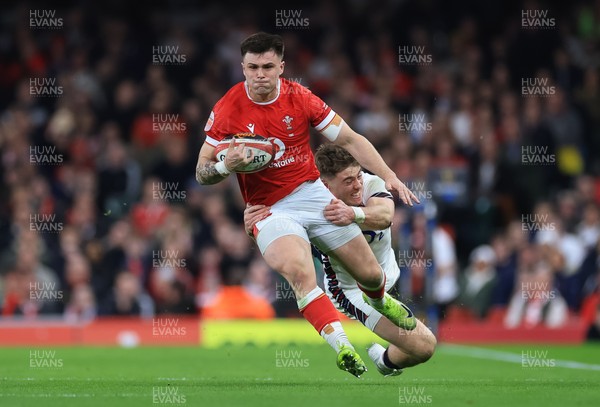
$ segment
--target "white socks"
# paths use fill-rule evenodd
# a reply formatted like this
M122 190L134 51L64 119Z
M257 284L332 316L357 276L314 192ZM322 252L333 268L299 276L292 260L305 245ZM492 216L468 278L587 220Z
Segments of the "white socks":
M325 325L325 326L320 333L321 335L338 354L342 345L345 345L353 350L354 348L349 341L348 337L343 329L341 322L337 321Z

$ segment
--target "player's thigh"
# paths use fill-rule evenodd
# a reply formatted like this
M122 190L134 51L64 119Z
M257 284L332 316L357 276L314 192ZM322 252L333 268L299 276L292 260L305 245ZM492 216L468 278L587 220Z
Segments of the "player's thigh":
M257 242L267 264L273 269L281 274L291 285L297 296L303 296L316 287L316 275L310 245L304 229L296 222L289 218L270 217L257 224L258 233Z
M351 276L364 286L376 286L381 280L381 268L367 242L362 234L355 237L343 245L329 253L330 256L334 257L341 263Z
M386 318L382 316L376 324L374 328L374 332L383 339L398 347L400 350L409 355L431 355L437 342L435 337L431 331L419 320L417 320L417 325L414 330L408 331L398 327Z

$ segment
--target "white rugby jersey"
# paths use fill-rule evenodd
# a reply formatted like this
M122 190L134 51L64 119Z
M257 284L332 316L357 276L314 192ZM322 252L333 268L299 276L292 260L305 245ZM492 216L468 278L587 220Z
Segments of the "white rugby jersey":
M390 289L397 279L400 273L392 243L391 228L389 227L383 230L371 230L359 224L366 239L378 262L384 271L386 276L386 291ZM384 181L380 178L374 175L363 173L363 189L362 202L364 207L370 198L377 197L393 199L391 193L386 190ZM328 274L332 272L328 266L330 263L340 288L356 288L357 284L353 277L346 270L339 261L332 257L322 256L323 263L326 275L325 280L327 285Z

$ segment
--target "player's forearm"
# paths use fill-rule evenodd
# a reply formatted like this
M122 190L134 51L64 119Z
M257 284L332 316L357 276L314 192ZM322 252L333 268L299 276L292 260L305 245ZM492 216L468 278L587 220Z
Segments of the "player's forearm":
M384 180L395 177L395 173L389 168L375 148L365 137L351 130L348 132L341 133L337 140L334 142L347 150L359 163L362 167L370 171Z
M376 205L378 206L366 207L361 207L365 215L365 219L362 225L365 228L377 230L382 230L388 228L392 222L393 214L387 206L383 205Z
M218 171L216 167L217 162L211 161L201 161L197 163L196 172L196 179L200 184L205 185L212 185L218 183L227 178L227 174L223 174Z

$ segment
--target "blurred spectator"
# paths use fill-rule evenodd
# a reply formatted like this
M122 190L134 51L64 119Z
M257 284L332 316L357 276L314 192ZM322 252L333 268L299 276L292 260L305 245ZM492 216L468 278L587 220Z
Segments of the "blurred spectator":
M517 250L505 233L500 233L492 238L491 243L496 259L496 281L494 285L491 301L492 306L496 306L502 308L509 304L515 283L517 263Z
M169 206L165 199L161 199L160 193L166 191L162 186L160 180L154 177L149 177L144 181L141 200L133 206L131 214L132 224L137 234L145 238L150 237L165 221L169 212Z
M600 239L600 206L593 203L588 203L584 208L580 223L577 225L576 229L577 235L584 246L588 250L594 247Z
M151 318L154 314L154 304L151 298L142 288L137 277L129 271L122 271L117 275L112 292L99 304L98 315L107 316L138 316L146 318Z
M557 158L557 165L562 177L561 187L567 187L570 177L579 175L584 171L585 165L582 146L584 141L583 136L583 123L579 114L568 102L564 89L557 87L553 97L546 98L546 103L547 115L546 122L549 130L552 135L554 144L556 145Z
M434 229L432 236L432 253L436 274L433 283L433 301L440 309L440 316L443 316L445 307L453 301L459 293L457 270L458 266L456 256L455 245L451 236L444 227L439 226Z
M541 260L535 246L531 246L522 250L520 254L517 283L505 316L504 323L508 328L515 328L522 325L528 329L542 324L554 328L564 325L568 316L568 308L565 301L555 287L553 270Z
M97 309L96 300L92 289L90 285L84 284L76 287L72 292L69 300L66 305L64 314L65 320L71 323L91 321L97 316Z
M470 257L470 264L459 277L459 294L456 303L459 307L467 309L477 318L482 319L486 317L491 304L492 295L496 282L496 256L494 251L490 245L482 245L474 249Z
M137 199L141 186L141 175L139 165L132 159L128 155L125 144L117 140L111 140L106 144L103 159L99 165L98 182L98 207L105 213L109 213L118 218L128 211L128 206Z

